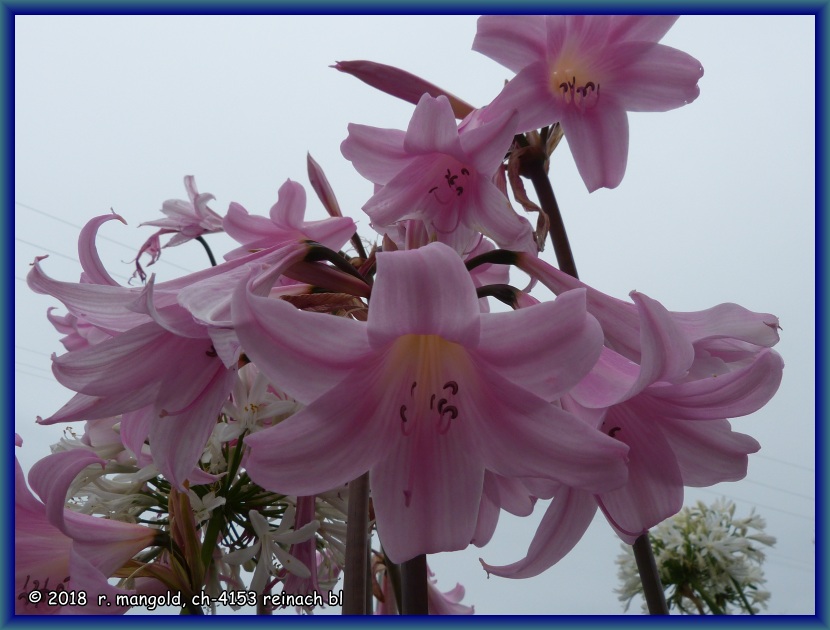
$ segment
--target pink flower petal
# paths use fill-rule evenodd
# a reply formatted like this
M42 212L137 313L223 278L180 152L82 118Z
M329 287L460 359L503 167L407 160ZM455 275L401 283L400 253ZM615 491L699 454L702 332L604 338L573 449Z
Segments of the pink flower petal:
M236 370L228 370L214 358L213 362L219 365L214 367L215 376L206 382L202 377L199 381L203 389L193 400L186 410L170 417L154 418L150 425L149 435L153 461L168 481L180 489L184 491L184 481L189 478L193 481L191 474L198 465L206 444L215 426L223 404L227 399L236 377ZM160 402L164 401L164 384L159 397Z
M613 54L617 60L623 61L607 85L609 90L613 90L614 97L626 111L666 111L677 108L694 101L699 95L698 81L703 75L703 69L700 62L686 53L664 45L639 42L627 42L609 48L608 55Z
M279 188L278 195L278 201L274 204L270 210L270 216L273 223L277 225L294 226L298 226L303 222L306 205L306 194L304 188L298 183L289 179Z
M251 448L246 467L253 480L260 485L273 491L298 496L317 494L351 481L367 471L386 454L386 445L398 429L399 420L390 422L388 418L398 419L399 409L393 409L392 396L374 398L371 394L377 390L376 384L384 370L384 363L381 359L362 363L362 369L353 373L301 410L276 426L255 433L245 438L245 443ZM309 468L312 461L321 464Z
M658 42L676 22L679 16L671 15L620 15L611 17L611 26L610 41L629 41Z
M411 158L404 149L404 132L399 130L378 128L355 124L348 124L349 136L341 143L341 152L346 159L351 161L356 170L364 177L376 184L385 185L406 165Z
M718 483L739 481L746 476L748 463L747 455L760 450L760 444L750 436L732 431L730 423L726 420L717 420L694 422L664 418L661 422L661 428L677 459L684 485L692 487L709 487Z
M485 15L478 18L476 35L471 49L489 57L504 66L516 72L533 62L545 56L546 52L545 40L546 36L545 22L536 16L528 15Z
M629 446L628 477L626 484L617 489L605 492L599 495L603 512L623 539L629 542L658 523L679 511L683 502L683 481L674 453L659 427L660 419L647 415L647 409L632 402L614 406L609 410L602 429Z
M779 342L779 320L776 316L766 313L756 313L736 304L724 303L705 310L694 312L674 312L673 316L679 325L689 336L695 342L702 339L721 338L731 338L766 347L771 347Z
M463 262L457 253L441 243L434 243L428 247L409 251L385 252L377 254L378 270L371 297L367 325L369 342L374 349L379 349L402 335L412 334L437 335L446 340L468 347L478 344L480 312L474 284Z
M624 483L627 477L626 460L627 446L610 438L570 414L522 389L484 366L479 366L479 382L467 384L463 406L467 416L476 418L476 429L486 468L506 477L538 477L555 480L566 485L594 491L608 490Z
M774 350L765 349L748 365L727 373L684 383L668 385L658 385L648 389L651 408L662 416L686 420L710 420L748 415L763 407L777 391L782 378L783 360Z
M591 493L563 487L556 495L547 510L529 546L527 555L521 560L508 565L496 566L482 562L484 569L490 574L516 579L535 577L554 565L570 552L583 535L592 521L597 509L596 501Z
M403 148L408 154L441 153L453 156L460 161L465 160L458 135L458 130L453 111L448 99L442 96L435 98L425 93L421 98L414 111L404 138Z
M433 553L464 549L469 545L475 533L484 477L484 467L480 459L469 450L471 428L452 430L442 434L425 423L416 421L413 434L405 438L401 433L394 448L371 470L370 479L374 507L377 518L379 538L387 555L393 562L400 563L423 553Z
M481 342L474 354L498 369L500 374L518 385L549 401L556 400L578 383L597 361L602 345L602 331L596 320L585 312L585 291L580 289L564 293L553 302L544 303L512 312L481 315Z
M246 284L240 283L234 295L232 314L235 330L245 352L265 374L299 402L309 403L342 381L353 367L363 361L370 349L365 325L357 321L331 315L300 311L284 301L251 294L253 278Z
M609 95L604 94L594 107L577 110L573 108L563 108L560 119L561 125L578 170L590 193L602 187L615 188L620 184L626 169L629 139L627 115L624 108Z
M99 257L95 243L98 229L104 223L110 220L117 219L126 225L126 221L120 216L113 212L109 215L105 215L94 218L88 222L80 232L78 243L79 260L83 270L85 281L94 284L118 286L120 285L110 276Z

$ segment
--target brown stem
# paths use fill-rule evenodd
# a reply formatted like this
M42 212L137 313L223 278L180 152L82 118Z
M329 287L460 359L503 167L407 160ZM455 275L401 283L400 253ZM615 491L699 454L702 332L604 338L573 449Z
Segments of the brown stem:
M538 151L528 151L522 156L522 160L520 173L531 180L539 200L540 206L547 216L550 224L549 230L551 239L559 267L562 271L578 279L577 270L565 228L564 222L549 179L544 167L546 156L540 148Z
M668 615L669 613L664 593L652 549L648 533L644 533L635 540L633 547L636 562L640 576L648 609L650 615Z
M344 582L342 614L347 615L364 615L369 614L367 607L367 576L369 571L368 552L369 548L368 539L368 516L369 472L350 482L349 487L348 518L347 523Z
M401 589L402 593L401 612L405 615L429 615L426 555L422 554L401 564Z

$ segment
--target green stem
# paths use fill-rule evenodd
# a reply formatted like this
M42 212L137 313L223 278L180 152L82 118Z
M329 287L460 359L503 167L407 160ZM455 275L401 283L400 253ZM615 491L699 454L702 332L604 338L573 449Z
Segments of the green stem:
M708 606L712 614L717 615L726 615L725 611L716 603L696 581L692 581L691 584L693 588L700 596Z
M741 600L744 607L749 615L756 615L746 598L741 587L735 578L731 576L731 580Z

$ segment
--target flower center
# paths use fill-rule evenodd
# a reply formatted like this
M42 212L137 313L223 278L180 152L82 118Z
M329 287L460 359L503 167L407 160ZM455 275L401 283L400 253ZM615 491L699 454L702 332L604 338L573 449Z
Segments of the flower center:
M600 95L600 83L597 77L585 65L569 63L567 59L555 66L550 74L549 87L552 93L560 98L566 105L575 107L579 109L588 109L597 105Z
M431 183L435 184L428 191L440 204L452 204L464 195L468 179L470 176L470 171L462 164L453 159L451 163L447 162L447 168Z
M432 429L440 435L446 435L460 415L458 395L459 385L455 375L469 365L467 354L460 345L445 340L437 335L419 335L411 334L403 336L396 341L392 350L391 360L402 368L397 377L406 379L398 386L407 385L400 388L399 422L403 435L409 438L416 431Z

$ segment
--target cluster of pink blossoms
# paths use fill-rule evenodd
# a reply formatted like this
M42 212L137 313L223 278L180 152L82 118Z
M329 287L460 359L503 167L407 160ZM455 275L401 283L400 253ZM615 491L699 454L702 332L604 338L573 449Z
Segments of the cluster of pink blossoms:
M58 298L69 313L49 316L68 352L52 358L53 374L77 395L39 423L86 422L81 438L72 433L29 473L29 487L17 466L15 512L17 613L123 613L133 600L115 597L179 592L183 609L200 613L199 593L246 592L245 599L219 603L271 612L275 595L331 593L342 570L349 571L346 544L354 481L368 472L370 525L380 540L373 569L379 613L402 610L390 578L398 566L422 555L487 545L502 510L526 517L538 499L552 499L526 557L508 566L484 566L489 573L512 578L534 577L554 564L577 544L599 508L621 539L630 543L682 508L683 488L742 479L758 442L732 429L728 419L753 413L773 397L782 376L777 317L726 303L698 312L673 312L645 294L632 292L630 302L607 296L538 257L539 235L509 201L530 205L519 179L535 146L545 162L563 133L588 190L619 185L625 171L628 145L627 111L666 111L696 99L701 65L689 55L657 43L677 18L665 16L488 16L480 18L474 47L517 73L492 103L479 109L402 70L369 62L341 62L335 67L416 105L406 131L351 124L341 152L376 189L363 207L378 235L367 252L315 161L308 159L309 180L330 219L305 222L306 194L302 184L287 180L267 218L231 203L224 218L206 206L213 196L198 193L192 176L185 179L189 200L164 203L165 219L147 223L161 228L138 252L160 256L159 234L173 233L172 246L222 230L240 244L219 265L173 280L124 287L113 280L98 257L94 239L100 226L120 215L93 218L80 234L81 281L54 281L37 259L27 279L32 290ZM429 581L429 609L435 613L468 613L461 586L443 594ZM88 601L42 600L30 594L57 590L88 593ZM523 291L508 284L511 264L533 279ZM542 303L530 294L540 283L558 296ZM512 311L490 312L492 296L510 304ZM99 609L99 595L114 605Z

